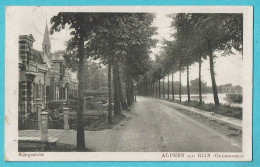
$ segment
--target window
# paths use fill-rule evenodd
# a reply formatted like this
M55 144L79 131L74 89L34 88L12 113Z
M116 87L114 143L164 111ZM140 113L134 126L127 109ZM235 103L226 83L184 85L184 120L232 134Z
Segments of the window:
M56 86L56 100L59 100L59 86Z
M22 90L21 92L22 88L21 82L19 82L19 89L18 94L19 92L18 97L19 99L18 100L19 106L21 104L22 100L21 101L22 97L21 99L22 92L21 94Z
M67 100L67 95L68 97L67 93L68 94L67 90L68 92L68 88L66 86L65 89L65 100Z
M42 99L42 84L39 84L38 89L38 97L36 97Z
M60 68L59 63L54 63L54 69L56 70L60 70Z
M50 94L50 86L46 86L46 101L49 101L50 100L50 96L49 98Z
M38 84L35 84L35 96L36 98L34 99L38 99L39 97L39 89Z

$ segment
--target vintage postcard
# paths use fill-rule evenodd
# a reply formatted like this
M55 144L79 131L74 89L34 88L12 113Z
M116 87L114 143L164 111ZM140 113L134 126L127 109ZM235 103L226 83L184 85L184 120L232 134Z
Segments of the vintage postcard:
M247 6L6 6L5 99L5 161L12 161L252 161L252 114L253 60L253 7Z

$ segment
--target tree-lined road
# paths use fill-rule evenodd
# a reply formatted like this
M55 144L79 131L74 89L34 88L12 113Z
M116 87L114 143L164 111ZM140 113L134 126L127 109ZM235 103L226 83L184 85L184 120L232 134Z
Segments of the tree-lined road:
M52 34L68 27L71 33L71 37L66 44L66 52L64 56L67 63L67 68L71 68L77 71L79 81L78 86L77 121L77 148L79 152L85 150L84 127L83 111L84 105L85 90L90 88L87 84L93 82L93 79L89 80L85 72L88 67L87 61L91 58L108 67L107 72L108 106L108 122L112 124L112 112L116 116L122 115L122 109L126 110L133 105L134 96L138 91L138 95L158 97L165 97L167 91L168 99L170 95L170 74L171 76L171 93L173 96L178 92L181 101L181 94L184 93L181 79L182 72L186 70L187 78L187 88L188 102L191 102L190 93L190 79L189 70L190 66L196 63L199 64L198 82L199 106L203 103L202 96L201 65L203 61L208 58L210 65L210 75L212 83L212 89L215 105L218 109L220 105L218 95L214 64L215 58L215 52L219 52L223 55L230 55L235 50L242 54L243 44L243 14L216 14L186 13L170 14L171 21L170 28L174 29L174 32L169 32L173 40L164 40L160 41L154 37L159 33L153 23L156 15L149 13L86 13L60 12L49 20L52 24L50 32ZM207 136L211 131L187 119L183 117L164 107L163 111L159 108L162 105L154 106L154 102L150 100L150 102L140 98L140 103L138 103L134 112L143 111L138 118L141 122L136 121L137 118L129 122L130 130L125 129L126 134L122 133L122 141L116 142L123 145L119 148L124 148L125 135L129 138L133 137L133 143L138 139L138 133L142 133L141 137L152 141L147 141L142 145L145 149L147 144L151 144L156 141L159 134L162 147L165 148L169 144L179 149L179 144L186 145L186 138L192 147L204 148L198 144L206 142L205 136L215 138L207 141L216 140L214 147L210 142L206 149L216 148L222 142L217 142L220 135ZM174 89L174 74L179 72L178 91ZM153 54L151 49L157 47L157 42L161 42L160 52ZM168 79L168 89L165 88L165 79L166 75ZM193 131L198 132L205 131L202 137ZM183 134L182 130L188 131L189 135ZM148 122L142 127L138 127L144 122ZM164 133L168 134L169 138L162 136ZM131 126L133 121L137 128ZM151 53L155 57L154 61L151 57ZM160 146L152 146L158 150ZM196 149L185 146L182 148ZM151 131L156 131L153 133L147 133ZM189 140L196 140L193 143ZM136 143L138 148L140 143ZM112 100L114 104L112 108ZM133 130L133 134L129 133ZM185 136L185 140L181 139ZM195 127L188 129L191 126ZM186 121L189 123L182 123Z
M225 134L211 127L209 127L205 124L181 112L173 103L167 102L161 103L156 99L144 97L138 97L136 102L131 112L127 114L127 118L131 118L123 121L111 129L100 131L85 131L86 146L93 149L93 151L120 151L127 152L131 151L142 152L164 152L168 151L175 152L238 152L242 150L241 141L229 137ZM61 143L76 144L75 141L76 133L73 133L60 140Z

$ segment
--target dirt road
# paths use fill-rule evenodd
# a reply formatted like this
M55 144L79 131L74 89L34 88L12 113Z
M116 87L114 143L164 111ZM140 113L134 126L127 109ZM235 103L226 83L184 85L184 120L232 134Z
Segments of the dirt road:
M216 126L209 125L205 120L195 118L186 113L185 114L171 103L167 105L155 99L143 97L138 97L136 102L131 112L126 113L127 118L111 129L108 129L100 131L85 131L86 146L94 151L100 151L104 152L108 151L127 152L133 151L140 152L167 152L165 151L174 152L239 152L242 150L241 137L233 138L228 134L231 132L225 132L225 130L221 130ZM76 135L74 131L59 141L61 143L72 144L76 144Z

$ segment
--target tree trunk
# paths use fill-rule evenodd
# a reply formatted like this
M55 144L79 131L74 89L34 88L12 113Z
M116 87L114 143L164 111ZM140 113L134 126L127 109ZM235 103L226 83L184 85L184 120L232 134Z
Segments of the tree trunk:
M119 74L118 76L119 71L117 70L119 70L118 67L118 61L116 60L113 67L113 77L114 93L114 115L121 115L121 109L120 94L119 86L118 82L119 82L118 78Z
M179 78L179 101L181 101L181 86L182 88L181 81L181 65L180 65Z
M157 94L158 89L158 85L156 83L155 88L156 99L158 96L158 92Z
M123 110L127 110L128 108L128 107L123 94L121 81L120 76L120 72L118 68L118 77L117 75L118 79L119 92L121 105Z
M152 81L152 98L154 95L154 83Z
M214 98L215 106L217 106L218 108L219 104L219 100L218 95L216 82L215 78L214 65L213 55L211 43L212 42L208 41L208 48L210 63L210 71L212 83L212 86Z
M188 102L190 102L190 91L189 78L189 65L187 65L187 90L188 98Z
M108 65L108 123L112 123L112 97L111 82L111 62L109 62Z
M77 121L77 149L80 151L85 150L85 143L84 124L83 117L84 101L84 74L85 70L84 69L84 55L85 57L84 50L84 41L83 34L80 34L79 42L78 42L79 60L79 64L78 69L79 75L78 96L78 102Z
M160 81L160 77L159 80L159 90L158 88L159 92L159 98L161 98L161 92Z
M155 98L156 85L155 81L153 84L153 95Z
M155 87L155 83L153 81L153 98L155 95L155 89L154 91Z
M147 96L147 81L145 77L144 86L145 84L145 90L144 88L145 92L145 96Z
M150 82L148 78L147 80L147 96L151 95L150 94Z
M126 72L126 95L128 107L129 106L133 105L132 104L131 98L130 87L130 77Z
M151 79L150 81L150 95L152 98L153 94L153 85Z
M169 91L170 93L169 86L169 72L168 75L168 100L169 98Z
M127 59L125 62L125 72L126 78L125 76L126 81L125 79L126 91L126 101L128 106L131 106L132 102L131 104L130 91L130 76L128 71L129 71L128 61L129 62ZM140 87L138 84L138 88L140 91Z
M202 103L202 91L201 78L201 57L200 55L199 62L199 96L200 106Z
M133 101L135 101L134 92L134 86L132 77L130 77L130 96L132 104L133 104Z
M126 82L125 80L126 88L126 95L127 105L130 106L130 102L129 93L129 77L127 73L127 69L126 71ZM138 88L139 90L139 87Z
M147 96L149 96L150 91L149 84L150 86L149 81L149 79L147 79L147 84L146 82L147 90Z
M146 94L145 81L143 81L143 96L147 95Z
M147 95L146 94L145 81L143 81L143 96Z
M147 78L146 85L146 95L149 96L149 80Z
M146 82L144 81L143 85L144 83L144 96L146 96Z
M148 78L147 85L147 96L150 96L150 80Z
M165 89L164 84L165 86L164 81L164 76L163 78L163 99L165 99Z
M174 101L174 73L172 73L172 98Z

